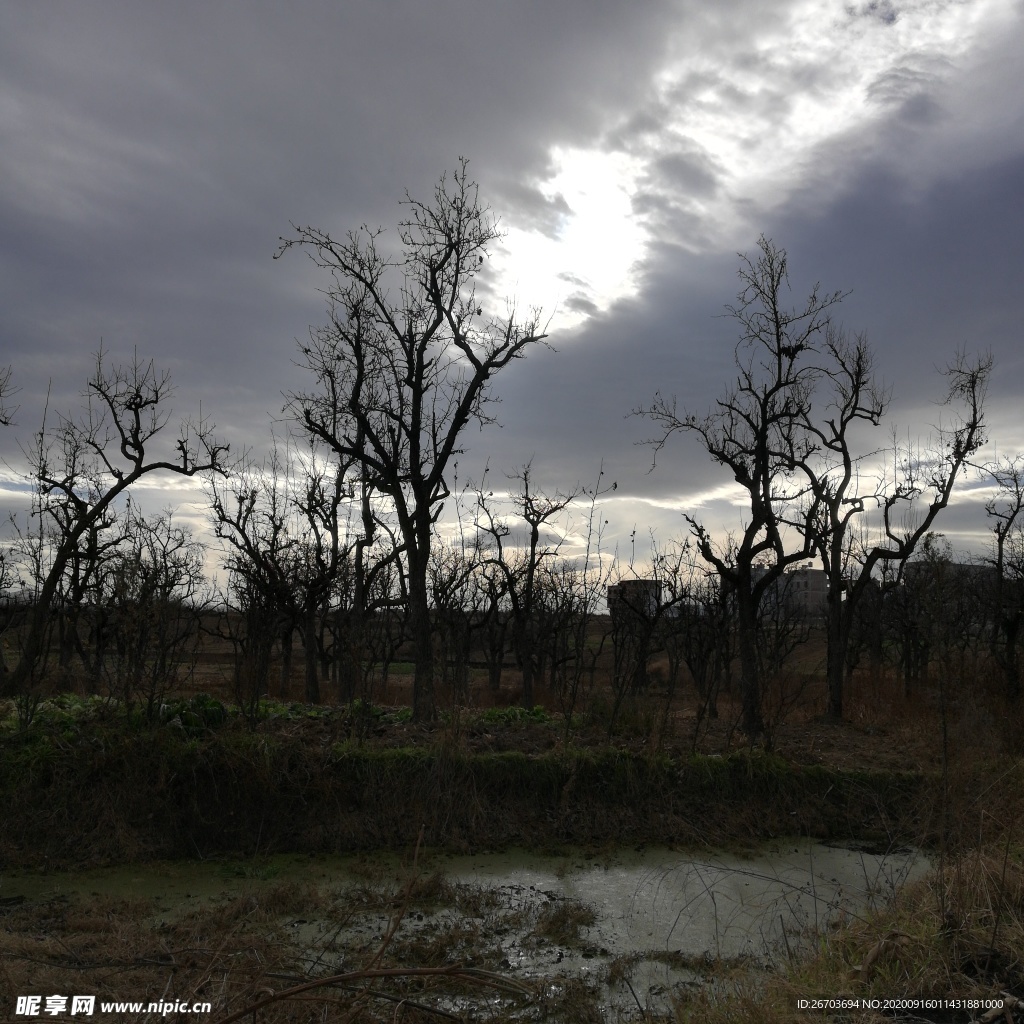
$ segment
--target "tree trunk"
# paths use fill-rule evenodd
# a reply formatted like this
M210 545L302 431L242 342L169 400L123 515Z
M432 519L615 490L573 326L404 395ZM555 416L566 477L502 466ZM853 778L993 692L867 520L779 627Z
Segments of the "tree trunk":
M487 667L489 689L496 694L500 689L504 665L505 645L505 626L498 622L488 624L486 636Z
M534 703L535 649L535 644L529 625L524 623L518 636L519 658L522 680L522 689L520 702L523 707L528 709L532 708Z
M1004 618L1002 625L1002 630L1005 650L1001 658L1007 690L1007 696L1010 701L1015 703L1019 700L1021 693L1021 681L1017 647L1022 615L1016 612Z
M410 556L408 587L408 614L414 649L413 706L413 721L420 722L434 721L436 715L434 684L434 656L432 626L429 606L425 559L419 564L420 559Z
M317 630L317 613L316 602L307 594L303 635L305 671L305 699L307 703L316 704L320 702L320 695L318 671Z
M364 628L362 614L357 607L348 612L339 611L336 615L334 641L334 660L339 688L339 703L350 703L355 699L361 680L362 667L363 633Z
M737 595L738 644L741 672L740 685L742 708L741 726L751 743L764 734L764 724L761 706L761 690L757 650L757 614L753 596L742 588L738 588Z
M281 700L288 700L290 693L290 685L293 643L293 626L290 622L283 630L280 636L282 657L279 686L279 695Z
M81 534L76 534L61 544L38 596L28 615L28 627L22 644L19 663L4 681L5 685L0 697L15 697L26 691L47 645L51 613L59 582L72 552Z
M830 593L828 597L827 610L827 665L826 669L827 687L827 717L836 721L843 720L843 701L844 671L849 635L849 629L844 614L844 607L839 595Z

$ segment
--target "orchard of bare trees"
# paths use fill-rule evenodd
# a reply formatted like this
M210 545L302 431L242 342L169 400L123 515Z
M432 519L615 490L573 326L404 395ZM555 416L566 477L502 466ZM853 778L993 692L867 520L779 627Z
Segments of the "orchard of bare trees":
M954 351L934 385L944 424L913 445L897 445L889 417L892 391L879 380L870 341L837 321L843 294L818 289L793 304L786 252L766 237L740 263L733 379L709 408L693 409L662 393L633 410L653 424L652 451L695 440L743 497L737 522L718 524L685 514L678 538L651 537L650 554L627 559L608 547L602 503L617 486L598 467L580 466L580 477L545 492L530 460L458 480L470 428L492 429L501 371L548 341L540 314L490 313L475 284L501 233L462 162L424 202L408 200L393 253L379 230L336 236L314 227L293 227L276 255L307 254L327 296L326 323L312 328L296 354L308 384L284 397L286 420L244 452L231 452L207 418L175 417L171 379L150 361L116 365L101 350L78 409L52 411L20 442L31 507L11 514L0 560L3 594L0 696L15 699L25 719L42 693L83 688L154 717L169 694L206 687L216 672L234 701L253 716L264 699L346 703L385 700L395 680L406 681L413 720L424 721L481 693L530 708L541 699L570 722L599 708L610 733L635 698L657 694L665 721L685 704L694 733L735 708L736 727L752 740L769 739L798 690L839 720L853 680L864 674L910 693L938 678L996 677L1005 700L1020 701L1024 581L1024 455L983 465L985 394L993 363L987 356ZM955 554L937 531L959 483L980 474L989 485L990 549L971 558ZM144 510L135 492L142 480L165 477L195 480L208 531L187 528L178 510ZM0 424L17 432L17 366L0 371ZM797 584L818 573L821 601L798 600Z

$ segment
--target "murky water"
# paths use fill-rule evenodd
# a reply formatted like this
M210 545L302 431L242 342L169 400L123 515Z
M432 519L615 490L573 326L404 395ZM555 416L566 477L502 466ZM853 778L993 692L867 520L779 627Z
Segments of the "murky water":
M425 855L419 867L424 874L439 870L455 886L488 893L490 910L477 924L491 946L500 945L503 969L522 979L574 976L606 982L613 964L626 966L613 974L608 999L615 1004L661 1008L678 988L702 979L701 961L744 960L762 964L794 955L811 936L892 896L899 887L928 870L927 860L908 849L884 855L794 839L761 844L748 854L722 853L693 856L662 848L548 856L520 851L472 856ZM337 857L279 856L254 862L174 862L64 874L0 874L0 899L99 895L152 900L155 913L164 918L237 895L288 882L311 883L327 889L363 883L371 873L379 880L398 879L408 871L399 857L386 855ZM593 909L593 924L582 926L571 943L537 938L536 917L547 908L576 906L577 901ZM411 917L408 930L441 933L458 923L458 910L442 909ZM334 926L313 916L294 923L295 942L314 945ZM387 913L367 914L352 926L368 944L387 929Z
M601 977L615 958L634 957L629 985L619 982L617 1004L636 1001L645 1008L662 1009L672 991L683 985L699 983L707 976L695 963L744 959L760 965L795 954L818 933L891 897L899 887L928 871L927 859L910 849L883 855L796 839L763 844L747 856L724 853L696 858L660 848L558 860L514 853L474 858L453 858L446 870L458 879L503 890L511 901L577 899L595 909L596 924L581 930L582 943L578 948L539 950L513 939L507 952L509 964L529 976L556 972Z

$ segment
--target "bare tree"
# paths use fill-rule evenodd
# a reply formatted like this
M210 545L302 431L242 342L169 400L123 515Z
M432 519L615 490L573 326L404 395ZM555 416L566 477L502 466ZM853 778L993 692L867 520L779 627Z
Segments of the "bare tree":
M288 451L282 456L276 445L263 467L239 466L233 480L223 486L211 481L211 504L216 534L228 544L227 564L237 592L251 613L270 618L282 649L280 696L289 696L293 631L298 628L303 638L306 702L314 703L320 700L319 671L322 624L340 581L348 579L347 566L353 546L345 509L351 509L355 494L345 466L323 459L314 442L301 460Z
M40 645L41 653L36 669L39 674L45 673L53 639L56 633L57 659L62 684L70 684L73 660L76 653L91 684L98 690L102 682L108 615L101 598L105 575L126 535L124 508L109 507L104 514L91 522L70 555L50 601L48 622ZM52 569L54 557L63 539L75 526L77 511L70 503L33 487L28 518L23 524L14 514L9 519L14 533L11 561L19 567L22 589L20 606L28 599L30 608L18 608L24 613L34 607ZM44 428L35 435L29 459L31 465L39 465L45 460L48 436ZM91 502L99 499L94 485L84 483L84 492Z
M823 418L804 413L802 425L810 441L800 462L817 514L806 518L804 529L822 560L827 578L827 713L838 720L843 715L843 684L853 629L859 605L884 564L904 564L931 529L939 513L948 505L956 480L971 457L984 443L983 403L992 360L983 356L971 364L961 352L945 370L948 386L943 405L958 408L953 424L937 429L932 451L916 452L897 449L890 462L895 468L889 478L860 470L866 460L878 458L877 450L858 456L852 450L851 429L857 422L878 426L887 410L890 394L874 380L872 353L863 335L851 342L841 331L828 330L819 375L831 385L830 402ZM854 544L854 527L860 515L881 510L879 542L862 546ZM919 510L922 498L928 503Z
M708 718L718 718L717 699L721 684L726 679L732 659L734 642L733 605L728 588L719 575L696 552L689 538L661 548L654 544L653 570L662 587L664 609L658 625L659 638L668 660L668 692L666 702L666 717L678 680L681 666L685 664L693 680L697 697L692 746L695 751Z
M16 391L12 379L12 367L0 367L0 426L10 426L18 409L9 407L8 401Z
M321 698L317 670L322 619L328 614L331 602L337 598L338 585L346 583L348 563L358 543L353 537L350 518L356 496L356 483L349 478L349 466L322 460L314 439L307 456L301 482L293 501L299 514L296 526L300 541L295 567L301 615L300 621L305 655L305 692L307 701L316 702Z
M546 628L551 606L542 597L542 564L558 555L559 541L543 535L552 530L558 517L574 502L579 493L579 488L549 497L533 485L531 464L527 463L508 477L517 487L509 496L512 508L511 517L495 516L487 495L480 491L478 497L480 528L489 536L491 552L486 562L496 568L504 577L516 656L522 675L522 704L529 709L534 706L534 685L540 680L550 631ZM525 544L506 544L513 533L509 518L520 520L526 528Z
M450 686L453 705L465 705L469 693L471 652L473 633L482 626L487 598L486 584L479 571L480 567L473 552L463 544L454 541L434 545L431 552L429 583L435 620L435 638L444 682Z
M802 307L785 308L783 295L788 286L786 253L762 235L756 260L741 255L739 305L727 307L727 313L739 323L741 336L735 354L737 381L704 416L678 411L676 398L668 399L658 393L650 407L636 410L659 424L663 433L652 441L656 454L675 432L694 433L715 462L726 467L746 493L749 516L731 554L718 548L706 526L687 516L701 556L716 569L735 595L741 675L742 727L751 739L764 734L757 645L758 611L762 598L790 566L811 556L816 543L806 526L817 517L816 500L797 466L811 455L811 443L803 428L820 372L808 357L830 324L830 309L843 298L840 292L820 295L817 284Z
M225 565L229 572L230 593L239 601L245 625L244 635L238 638L246 654L237 668L248 678L243 681L236 673L236 687L243 685L257 698L267 683L271 650L278 639L282 646L282 664L279 694L283 699L289 696L292 635L300 615L293 571L299 539L289 528L292 511L283 462L276 445L263 465L257 466L245 462L233 467L232 478L224 483L211 479L209 486L215 535L227 545Z
M1005 457L982 468L997 489L997 495L986 503L986 512L992 522L993 545L992 564L995 569L995 593L993 597L995 621L991 639L991 654L1003 672L1007 695L1011 701L1018 701L1021 693L1021 672L1019 658L1022 625L1024 621L1024 456L1018 455L1012 458Z
M144 477L162 472L188 477L208 473L223 473L228 446L217 442L206 419L182 421L170 451L160 449L162 438L171 416L166 404L173 391L169 374L159 374L152 363L135 359L125 367L107 367L102 349L97 355L96 368L85 389L85 409L77 419L60 415L52 432L44 421L31 460L30 480L42 499L39 514L58 525L49 567L27 621L19 663L7 681L8 693L20 694L32 678L43 653L53 601L70 562L91 530L115 511L121 498Z
M788 286L786 253L762 236L758 261L742 258L740 304L728 310L742 325L742 338L737 351L738 382L707 416L677 415L675 405L659 397L646 413L664 426L658 449L676 429L696 433L714 460L728 467L747 492L750 517L732 553L716 549L706 528L690 519L701 553L734 589L737 608L744 732L759 736L764 725L757 709L761 684L757 663L757 624L759 603L777 587L788 566L815 555L821 558L827 578L828 710L833 717L842 717L844 676L858 604L883 565L905 562L950 500L958 474L984 441L983 402L992 359L983 357L971 362L960 352L946 370L948 388L943 404L956 408L954 423L937 429L932 451L896 450L894 475L878 477L873 466L880 452L855 453L853 435L857 425L879 426L888 408L891 393L876 381L872 351L863 334L852 339L831 324L830 309L844 297L838 291L819 298L817 285L804 306L791 311L782 307L782 291ZM878 541L859 549L854 528L862 514L878 512Z
M145 716L151 720L165 692L181 683L194 667L199 635L199 621L205 606L204 549L187 528L176 524L170 509L147 519L133 506L128 509L123 540L111 558L98 598L99 610L109 618L109 657L103 665L112 695L119 697L127 711L138 697L145 701Z
M314 263L332 276L327 289L330 323L310 331L310 342L301 346L302 364L314 375L316 389L291 396L289 405L306 431L325 442L343 460L353 460L377 494L389 500L397 523L407 575L409 625L415 650L414 716L422 721L435 715L428 567L435 524L450 493L446 477L451 460L459 453L462 434L470 422L490 423L491 377L544 338L535 312L524 323L514 315L486 317L473 285L493 243L500 237L494 218L480 202L463 160L451 178L442 177L429 204L406 198L410 216L398 229L404 254L393 261L377 251L381 232L362 229L339 241L320 229L295 227L296 237L282 240L278 256L296 245L307 250Z

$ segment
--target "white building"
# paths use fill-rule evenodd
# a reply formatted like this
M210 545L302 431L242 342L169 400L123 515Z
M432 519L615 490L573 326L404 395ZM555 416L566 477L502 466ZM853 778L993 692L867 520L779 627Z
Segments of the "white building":
M820 616L825 613L827 605L828 582L824 569L816 567L810 562L786 572L782 584L786 601L804 617L809 618Z

